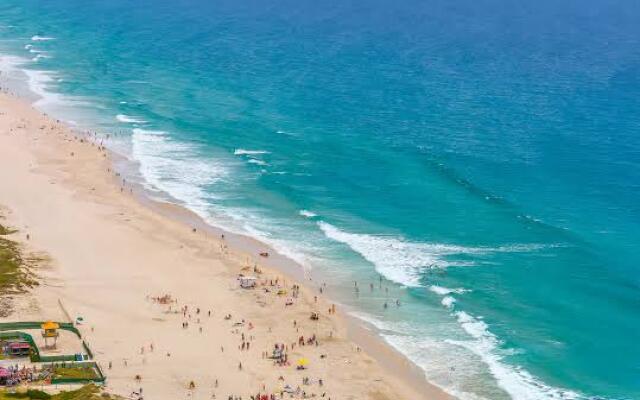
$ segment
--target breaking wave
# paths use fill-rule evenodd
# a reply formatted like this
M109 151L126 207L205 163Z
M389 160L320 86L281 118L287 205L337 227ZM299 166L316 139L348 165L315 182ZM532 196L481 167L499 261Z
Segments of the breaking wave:
M318 225L327 237L336 241L343 243L374 265L376 271L390 280L405 286L412 287L421 286L421 277L425 271L435 268L444 268L452 266L474 266L475 262L455 256L481 255L498 252L516 252L533 251L544 246L534 244L528 245L515 245L496 247L470 247L438 243L414 242L391 236L376 235L349 233L323 221L319 221Z
M120 122L126 123L130 123L141 124L146 123L146 121L141 119L123 114L118 114L117 116L116 114L116 119Z
M53 37L42 36L38 35L35 35L31 37L32 42L33 41L46 41L55 40L55 38Z
M234 155L254 155L265 154L269 154L269 152L264 150L248 150L240 148L234 151Z

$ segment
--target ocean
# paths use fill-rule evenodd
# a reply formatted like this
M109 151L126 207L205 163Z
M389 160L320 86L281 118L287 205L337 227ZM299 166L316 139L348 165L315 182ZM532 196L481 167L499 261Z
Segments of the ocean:
M331 295L422 369L428 380L462 399L640 399L640 149L640 4L636 1L539 1L345 0L341 1L163 0L3 0L0 6L0 84L22 89L37 107L81 130L98 131L110 148L127 158L128 174L153 196L185 205L213 225L262 240L300 264L317 281L327 282Z

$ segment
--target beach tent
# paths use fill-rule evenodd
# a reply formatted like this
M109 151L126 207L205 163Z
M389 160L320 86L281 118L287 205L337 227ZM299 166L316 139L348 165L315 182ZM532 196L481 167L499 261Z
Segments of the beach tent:
M239 278L240 280L240 286L243 288L253 288L255 287L257 282L257 278L250 276L244 276Z

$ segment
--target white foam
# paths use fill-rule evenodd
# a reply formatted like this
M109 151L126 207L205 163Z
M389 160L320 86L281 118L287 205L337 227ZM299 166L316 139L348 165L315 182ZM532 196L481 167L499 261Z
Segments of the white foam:
M270 152L263 150L248 150L240 148L234 151L234 155L252 155L267 154Z
M32 104L40 109L53 104L59 105L72 103L76 105L87 105L78 98L74 98L62 95L51 90L52 85L60 81L55 71L40 70L36 70L24 67L33 65L33 61L37 61L38 57L32 60L23 57L0 55L0 69L9 77L17 80L24 81L26 76L26 83L29 90L39 98Z
M0 55L0 71L6 74L10 73L12 74L20 70L20 66L27 62L27 60L19 57L4 55Z
M451 296L444 296L441 301L441 303L445 308L452 309L456 300L456 299Z
M183 204L210 224L231 232L250 236L268 245L280 254L293 260L307 269L312 265L307 251L300 251L300 242L295 245L270 233L274 228L272 221L260 214L258 210L252 210L219 206L214 193L206 189L229 177L231 167L216 159L203 159L196 145L175 140L166 132L135 128L132 137L132 157L140 163L140 172L148 189L166 193ZM240 152L244 154L257 154L254 152Z
M326 222L319 221L318 225L326 236L336 241L344 243L374 265L377 271L388 279L406 286L419 286L421 274L429 268L441 268L456 265L473 265L467 261L452 262L444 258L445 256L470 253L477 249L450 245L412 242L390 236L359 234L345 232Z
M146 121L139 118L134 117L123 114L119 114L115 117L119 122L128 123L141 124L146 123Z
M228 170L221 163L214 159L205 159L197 154L197 148L193 144L172 140L168 134L163 131L134 128L132 138L132 157L140 163L140 172L145 181L145 185L149 190L163 191L184 204L202 217L208 217L209 206L213 199L212 194L206 191L205 187L215 184L227 176Z
M475 340L463 341L448 340L449 343L461 346L471 351L481 358L484 363L488 366L491 373L496 379L499 386L509 394L513 399L524 400L567 399L579 399L583 397L575 392L549 386L545 384L520 367L507 365L503 361L504 355L513 353L508 350L500 349L501 343L498 338L489 331L487 324L483 321L470 315L462 310L454 313L462 328Z
M32 44L28 44L24 46L25 47L23 48L28 50L32 48L33 46Z
M486 398L469 392L465 387L470 382L477 382L477 365L470 358L466 350L441 340L434 339L418 325L411 324L407 322L392 321L384 321L369 314L361 312L350 312L350 314L374 326L379 332L382 338L394 348L407 357L422 369L426 378L432 383L459 400L489 400ZM455 372L452 372L452 367L455 367Z
M295 133L282 130L276 130L276 133L279 134L290 136L296 136L296 134Z
M499 252L531 251L543 247L539 245L511 245L494 248L486 247L470 247L438 243L418 242L412 242L400 237L349 233L323 221L319 221L318 225L327 237L347 245L373 265L377 271L388 279L400 284L411 287L420 286L421 275L427 270L433 268L443 268L451 266L472 266L476 264L466 259L456 259L455 256L470 255L481 255Z
M410 242L400 238L349 233L341 230L321 220L318 224L328 237L346 244L373 264L377 271L389 279L407 286L418 286L421 273L427 268L442 267L460 264L445 257L466 254L482 254L495 252L528 251L539 249L541 245L519 245L503 246L495 248L467 247L438 244ZM454 313L461 326L474 340L460 341L449 340L450 343L465 347L478 356L489 368L499 386L515 399L522 400L557 399L575 399L579 397L576 393L548 386L538 380L520 368L510 366L502 362L503 357L500 352L498 339L488 331L486 323L461 311ZM453 310L456 300L451 294L461 294L467 290L460 288L453 289L432 285L428 288L433 292L443 296L441 303L446 309ZM399 348L406 354L406 346Z
M463 311L452 313L465 333L469 336L471 340L459 340L447 339L440 341L429 338L427 333L422 331L420 327L406 322L396 322L384 321L369 314L358 312L349 313L375 326L386 341L421 367L430 381L458 398L465 399L484 399L459 386L462 382L455 379L447 378L445 374L451 373L448 366L455 366L455 374L460 374L459 379L469 378L474 375L471 357L465 351L469 351L479 358L482 363L488 366L491 374L495 377L497 386L503 390L514 400L569 400L586 399L586 397L576 392L547 385L519 366L512 366L503 361L505 356L517 353L510 349L501 349L501 342L490 332L486 323L480 319L474 317ZM452 309L455 302L444 297L442 302L448 309ZM440 362L433 362L435 357Z
M35 35L30 39L33 41L46 41L55 40L55 38L53 37L49 37L43 36Z
M302 216L308 218L312 218L317 217L317 214L314 213L310 211L306 210L302 209L304 210L300 210L299 213Z
M269 164L264 161L252 158L251 158L246 162L253 164L264 166L265 166Z
M41 59L46 58L50 58L50 57L43 54L37 54L36 56L32 58L32 59L33 62L37 62Z
M54 103L65 103L61 95L50 90L49 89L52 83L57 81L57 79L54 72L50 71L25 69L23 71L27 76L27 83L30 90L31 91L41 98L34 103L34 106L38 106L40 107Z
M439 295L445 296L452 293L459 294L461 294L469 291L469 290L462 288L455 288L453 289L435 285L431 285L430 287L429 285L429 290Z
M164 140L164 136L168 135L168 132L160 130L151 130L139 128L135 128L131 130L133 131L134 135L139 135L138 137L140 138L149 139L153 141L160 140Z

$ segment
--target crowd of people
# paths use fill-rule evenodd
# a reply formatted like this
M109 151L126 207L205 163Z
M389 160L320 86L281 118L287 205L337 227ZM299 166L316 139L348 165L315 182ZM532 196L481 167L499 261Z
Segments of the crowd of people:
M37 371L36 367L21 366L16 364L5 367L0 367L0 385L9 386L13 386L42 380L46 379L47 374L45 370Z

